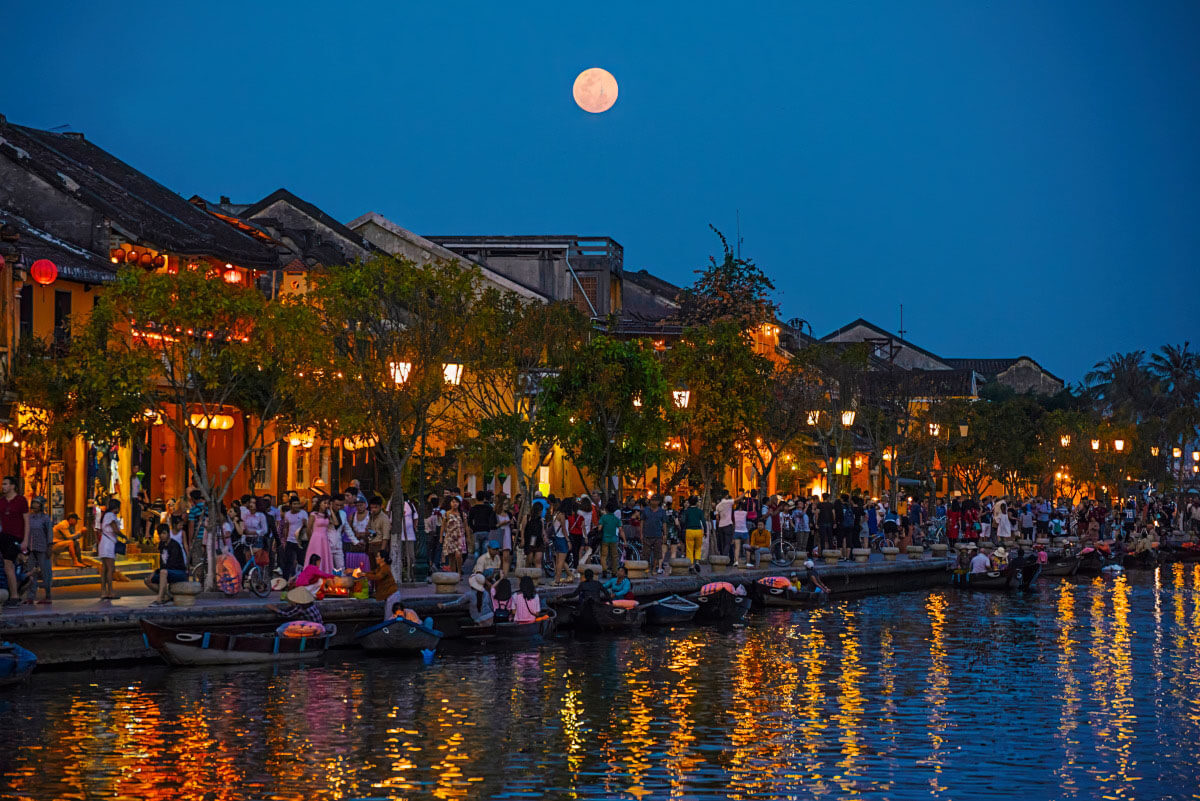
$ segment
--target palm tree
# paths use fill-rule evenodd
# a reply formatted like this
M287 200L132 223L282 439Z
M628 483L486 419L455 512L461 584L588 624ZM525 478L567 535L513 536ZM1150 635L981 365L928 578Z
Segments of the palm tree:
M1114 354L1095 364L1093 369L1085 377L1086 391L1102 413L1123 422L1138 422L1150 412L1154 400L1155 378L1146 367L1144 350L1136 350L1131 352Z
M1194 404L1200 391L1200 354L1190 351L1190 342L1185 342L1181 345L1166 345L1150 357L1149 370L1163 383L1162 390L1176 396L1176 403L1180 405Z

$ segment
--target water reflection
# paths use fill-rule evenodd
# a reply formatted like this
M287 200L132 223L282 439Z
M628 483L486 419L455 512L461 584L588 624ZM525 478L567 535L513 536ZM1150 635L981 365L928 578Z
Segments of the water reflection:
M1013 798L1170 798L1193 795L1200 784L1200 638L1200 566L1174 565L1128 578L1046 583L1030 598L945 591L853 600L816 610L775 611L742 630L687 629L628 638L569 639L525 652L439 659L431 666L340 653L324 665L248 670L170 670L156 666L89 673L40 673L33 685L0 696L0 795L33 800L69 798L211 799L474 798Z

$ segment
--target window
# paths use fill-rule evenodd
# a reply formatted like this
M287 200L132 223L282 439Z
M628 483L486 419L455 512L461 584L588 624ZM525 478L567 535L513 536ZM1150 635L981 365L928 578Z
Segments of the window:
M293 485L298 488L306 487L308 483L306 469L307 450L299 447L291 447L293 462Z
M256 489L269 489L271 482L270 468L271 462L271 448L258 449L254 454L252 483Z
M30 285L23 285L20 291L19 298L19 334L21 338L32 337L33 333L33 287Z
M72 293L68 291L56 291L54 302L54 326L53 337L55 345L64 346L69 343L71 334L70 323L72 308Z
M573 294L572 301L576 308L584 315L588 317L594 316L593 309L597 299L597 278L593 276L578 276L578 285L573 287Z

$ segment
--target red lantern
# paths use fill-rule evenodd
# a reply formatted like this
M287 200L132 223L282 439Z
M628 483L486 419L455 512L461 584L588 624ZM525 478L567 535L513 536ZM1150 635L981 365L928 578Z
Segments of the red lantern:
M110 258L113 263L121 263L125 261L126 257L126 251L121 248L115 248L110 251Z
M223 274L224 281L231 284L237 284L242 282L242 275L240 271L235 268L229 267Z
M139 262L142 267L148 269L152 267L154 257L150 252L145 252L139 255Z
M154 257L153 262L153 266L156 268L163 268L166 264L166 257L160 254Z
M31 278L40 285L47 286L53 283L56 279L58 274L58 270L55 264L51 261L47 259L38 259L31 264L30 272Z

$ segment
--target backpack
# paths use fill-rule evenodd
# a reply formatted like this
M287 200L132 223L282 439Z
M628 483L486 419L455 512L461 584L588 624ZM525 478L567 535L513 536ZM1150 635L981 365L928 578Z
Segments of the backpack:
M854 528L855 519L852 507L844 505L842 513L842 519L841 523L843 528Z

